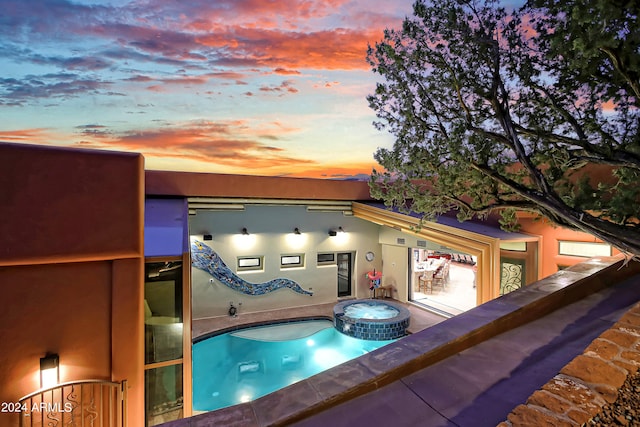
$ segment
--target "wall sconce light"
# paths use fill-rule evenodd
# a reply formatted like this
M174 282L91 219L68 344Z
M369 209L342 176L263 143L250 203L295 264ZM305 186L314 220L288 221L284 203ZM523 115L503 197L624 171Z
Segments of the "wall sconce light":
M44 357L40 359L40 378L41 388L49 388L58 384L59 382L59 356L56 354L51 354L47 353Z
M238 234L233 235L234 244L237 248L241 248L246 249L252 247L256 244L257 236L256 234L251 234L246 227L243 227Z
M344 231L342 227L341 226L336 230L329 230L329 236L336 236L340 233L344 233Z
M299 227L295 227L291 233L287 233L284 237L286 243L290 248L298 250L303 248L306 244L308 239L308 234L304 234L301 232Z

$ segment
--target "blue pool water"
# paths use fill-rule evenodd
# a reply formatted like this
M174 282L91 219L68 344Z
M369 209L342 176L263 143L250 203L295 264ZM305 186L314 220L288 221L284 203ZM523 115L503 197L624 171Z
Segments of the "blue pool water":
M193 411L210 411L252 400L309 377L395 341L366 341L346 336L335 329L332 322L320 320L282 324L241 330L208 338L193 345Z

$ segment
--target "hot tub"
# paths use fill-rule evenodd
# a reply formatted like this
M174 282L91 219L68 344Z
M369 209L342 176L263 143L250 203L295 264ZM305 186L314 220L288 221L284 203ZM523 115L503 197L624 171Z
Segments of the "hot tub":
M356 338L370 340L387 340L400 338L405 335L410 322L410 313L408 309L399 304L388 301L369 300L352 300L341 302L334 306L334 325L337 330L346 335Z

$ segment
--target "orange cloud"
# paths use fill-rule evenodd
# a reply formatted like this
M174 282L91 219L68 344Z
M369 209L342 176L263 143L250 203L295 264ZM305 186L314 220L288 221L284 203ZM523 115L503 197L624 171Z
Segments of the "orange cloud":
M307 33L244 27L239 26L234 28L226 28L222 31L205 34L195 37L199 43L208 47L234 47L226 49L226 53L217 60L220 65L231 65L241 58L247 64L252 63L256 66L272 67L277 70L320 69L368 70L369 66L366 61L367 44L379 38L381 34L377 31L346 29L325 30Z
M221 172L257 175L306 177L325 179L351 179L366 180L374 167L381 168L373 162L350 162L325 164L312 159L304 158L283 148L268 144L262 141L278 141L282 135L297 129L287 128L276 122L249 129L246 122L239 120L222 123L204 122L192 123L190 127L137 131L119 135L104 126L92 124L77 127L79 138L63 137L64 142L75 139L74 146L90 149L101 149L141 153L145 156L147 167L154 169L181 170L207 172ZM62 145L58 142L61 138L55 138L44 129L22 129L0 132L0 140L11 142L31 143L45 145Z
M12 142L37 143L41 143L45 141L49 138L51 134L49 130L45 128L33 128L31 129L3 130L0 130L0 140L5 141Z
M201 121L178 128L165 128L137 131L119 135L113 135L105 139L103 134L92 140L90 133L84 130L81 145L142 153L146 158L172 158L206 163L210 165L220 165L250 170L260 169L264 172L284 166L317 164L314 160L300 158L290 153L285 149L262 142L262 140L278 141L279 134L288 132L278 123L273 123L269 126L250 128L244 121L212 122Z
M283 0L275 1L253 0L219 0L215 2L209 2L204 5L199 5L197 12L192 14L198 18L190 22L188 28L198 31L208 31L212 22L242 23L246 28L259 27L279 28L286 24L288 28L293 28L313 18L321 18L332 14L341 9L342 6L348 4L350 0L325 0L321 1L305 0Z
M363 180L368 179L374 167L380 170L380 166L373 162L348 163L348 162L343 164L338 164L332 163L331 165L319 164L310 166L304 165L296 167L286 174L287 176L316 178L327 179L354 179Z

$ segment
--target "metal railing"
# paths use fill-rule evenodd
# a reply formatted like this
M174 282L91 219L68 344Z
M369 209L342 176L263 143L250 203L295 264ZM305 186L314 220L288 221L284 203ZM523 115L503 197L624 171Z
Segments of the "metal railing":
M42 389L23 397L19 400L20 408L20 427L126 427L126 381L119 383L100 380L85 380L65 383L46 389Z

